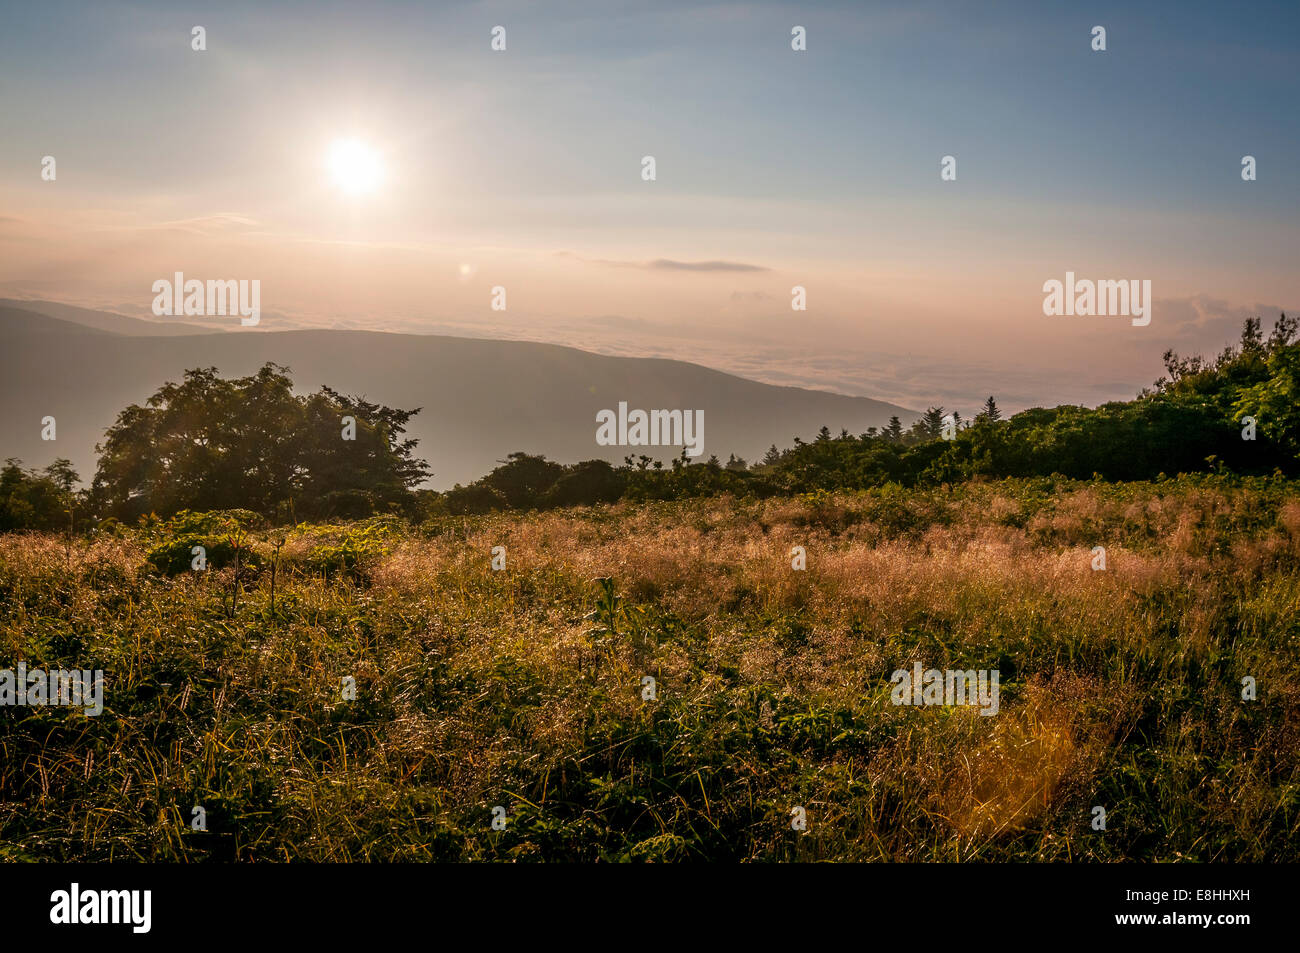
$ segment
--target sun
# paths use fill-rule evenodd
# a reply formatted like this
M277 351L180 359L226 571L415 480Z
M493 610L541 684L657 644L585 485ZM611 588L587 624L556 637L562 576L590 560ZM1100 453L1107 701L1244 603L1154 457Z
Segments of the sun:
M361 195L373 192L382 180L382 164L378 153L364 142L356 139L338 139L330 146L328 161L331 176L336 186L349 195Z

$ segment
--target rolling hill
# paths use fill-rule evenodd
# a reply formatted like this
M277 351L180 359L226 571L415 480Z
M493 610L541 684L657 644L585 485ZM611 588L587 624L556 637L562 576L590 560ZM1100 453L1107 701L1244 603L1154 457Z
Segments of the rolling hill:
M161 321L144 320L113 313L42 300L31 300L0 298L0 309L16 309L88 328L121 335L136 336L171 336L215 333L215 329L173 320Z
M857 433L897 415L908 425L917 413L882 401L755 382L682 361L601 356L568 347L527 342L341 330L144 334L139 326L153 322L39 302L15 302L0 309L0 457L18 457L27 465L45 465L57 457L70 458L87 483L95 471L94 446L126 405L145 401L166 380L179 380L186 368L214 366L225 376L246 376L268 360L288 366L299 391L314 391L322 384L390 406L423 409L409 427L435 474L430 485L442 489L479 478L512 451L538 452L561 462L598 458L619 462L630 453L669 459L677 454L669 448L603 447L595 444L596 414L626 401L629 408L704 410L704 456L736 454L752 461L773 444L787 447L796 435L810 440L821 426ZM57 442L41 441L41 419L48 415L57 418Z

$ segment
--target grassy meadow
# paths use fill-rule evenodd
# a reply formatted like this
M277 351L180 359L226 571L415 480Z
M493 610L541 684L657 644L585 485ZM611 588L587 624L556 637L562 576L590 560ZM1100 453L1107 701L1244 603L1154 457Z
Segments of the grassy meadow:
M433 519L417 525L396 518L266 529L248 514L185 514L129 528L109 521L89 536L31 532L0 536L0 665L104 669L104 714L36 707L0 709L0 860L427 861L431 860L1300 861L1300 498L1294 481L1207 476L1125 484L1036 479L748 499L735 496ZM893 706L889 674L919 661L926 667L1000 670L1000 713L988 718L973 708ZM190 570L192 545L208 550L209 569ZM790 551L805 546L807 571L792 571ZM806 809L807 831L791 829L792 807ZM656 679L657 700L642 700L642 677ZM193 806L205 808L207 831L192 829ZM1106 570L1093 570L1093 546L1106 547ZM506 569L491 569L494 546L506 547ZM1093 830L1093 806L1106 808L1106 830ZM492 829L493 807L506 808L506 830ZM1255 678L1258 699L1242 700L1244 677ZM346 676L355 679L356 699L342 697Z

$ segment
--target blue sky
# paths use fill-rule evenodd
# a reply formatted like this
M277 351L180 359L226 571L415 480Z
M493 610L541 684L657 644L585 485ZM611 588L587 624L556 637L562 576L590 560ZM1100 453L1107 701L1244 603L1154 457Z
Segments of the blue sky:
M0 210L1 288L129 311L148 306L149 277L181 267L233 274L259 267L283 327L336 324L533 337L615 352L668 354L761 377L907 401L963 401L1003 375L1015 404L1123 396L1145 380L1164 346L1217 348L1245 312L1300 305L1297 272L1300 4L1288 3L402 3L5 3L0 41ZM1152 277L1161 306L1142 340L1120 329L1043 324L1040 284L1069 268L1106 277ZM367 203L338 202L317 183L319 156L341 134L373 142L388 164L386 188ZM1091 347L1112 365L1061 390L1060 371ZM752 273L647 269L659 260L752 264ZM509 322L485 309L487 283L518 291ZM789 287L809 286L810 311L790 320ZM1257 156L1259 181L1243 184L1238 171L1243 154ZM59 159L57 184L35 175L45 154ZM939 181L940 156L957 156L958 181ZM790 51L792 25L807 27L808 52ZM655 155L658 181L640 182L638 161ZM507 52L488 49L493 25L507 27ZM207 28L208 51L190 50L192 25ZM1089 48L1094 24L1107 28L1107 52Z

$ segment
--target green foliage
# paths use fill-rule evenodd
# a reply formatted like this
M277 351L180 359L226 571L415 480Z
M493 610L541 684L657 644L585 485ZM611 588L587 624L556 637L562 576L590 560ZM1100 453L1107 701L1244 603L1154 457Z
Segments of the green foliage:
M476 515L506 509L508 505L506 499L500 492L481 482L477 482L468 486L456 485L444 495L447 511L450 515Z
M247 531L263 522L259 515L247 510L232 510L216 512L201 512L183 510L166 520L145 520L141 527L147 536L158 541L146 554L145 559L152 571L165 576L174 576L194 571L195 547L202 547L207 570L214 571L236 564L236 555L240 566L256 571L264 561L247 543Z
M252 376L235 379L219 378L215 368L187 370L182 384L166 383L144 403L123 409L98 448L100 461L91 489L98 514L128 520L153 512L167 516L185 509L228 509L244 507L269 516L302 515L356 517L411 503L410 489L429 475L425 463L412 457L416 441L400 437L415 411L396 410L339 394L327 387L308 397L294 396L287 369L269 362ZM355 439L342 439L344 417L355 419Z
M1274 350L1267 357L1268 377L1240 391L1231 408L1238 424L1243 417L1250 416L1255 419L1260 437L1281 449L1292 469L1300 463L1300 347L1293 346Z
M627 487L626 474L603 460L592 460L561 468L562 472L538 502L540 508L611 503L621 498Z
M152 523L146 522L143 527L162 536L173 537L188 534L232 534L241 530L249 531L265 523L259 514L245 509L231 509L219 511L202 511L182 510L167 519Z
M148 551L146 561L155 572L169 577L193 571L194 547L203 547L208 570L216 570L234 564L236 548L230 541L221 537L201 536L183 536L159 544ZM240 561L251 563L251 554L243 553Z
M484 486L497 492L509 507L519 509L528 507L543 498L565 472L565 468L559 464L546 460L544 456L518 452L509 454L506 460L481 481Z
M391 551L391 545L404 528L400 520L390 517L377 517L338 529L330 541L314 545L307 553L303 564L311 571L332 578L340 574L348 574L359 577L364 576L365 570ZM314 533L309 529L300 529L299 533Z
M73 526L79 509L101 519L132 520L183 511L248 509L281 524L303 517L356 519L378 514L474 516L493 512L686 499L730 494L739 498L880 488L938 487L975 479L1051 477L1131 481L1202 472L1300 474L1300 344L1293 343L1299 323L1283 314L1266 339L1256 318L1248 320L1239 346L1226 348L1214 361L1165 353L1166 375L1132 401L1085 407L1031 408L1005 420L991 395L971 423L958 423L951 439L943 439L943 407L931 407L907 430L896 417L886 429L856 436L823 428L810 443L796 436L789 450L770 449L760 464L747 466L733 455L724 467L715 457L697 463L683 453L666 465L644 455L615 466L598 459L563 465L540 456L516 451L485 477L441 494L412 488L428 475L425 463L412 457L416 441L400 437L413 414L339 394L326 386L310 397L294 397L286 369L269 363L249 378L220 379L213 368L187 371L182 385L167 383L143 405L124 409L100 446L100 464L88 499L78 500L71 490L78 479L64 460L38 474L11 461L0 474L0 530ZM339 427L344 416L356 419L356 441L342 441ZM903 511L881 514L881 525L899 528L908 515ZM1256 440L1242 440L1243 417L1255 419ZM813 521L852 519L851 514L827 511ZM344 567L354 557L342 552L324 562Z
M18 460L10 458L0 470L0 532L19 530L69 530L73 524L78 507L78 500L73 489L79 478L68 460L60 459L42 470L24 469Z
M586 616L587 620L595 622L595 626L587 632L589 638L603 639L616 637L622 608L622 598L617 595L615 580L610 577L600 577L595 580L597 591L594 609Z
M833 436L825 426L811 443L796 437L790 450L771 449L761 464L751 468L711 460L696 464L683 454L666 467L644 455L616 468L600 460L566 466L518 452L480 481L445 494L450 511L457 514L607 503L619 499L635 502L663 501L730 493L740 496L828 492L896 485L907 488L952 484L973 478L1037 477L1100 478L1116 481L1151 480L1162 474L1185 474L1222 470L1245 474L1300 473L1300 345L1292 343L1297 323L1283 315L1267 341L1261 335L1257 318L1248 321L1241 348L1227 348L1215 362L1166 354L1167 377L1133 401L1108 403L1093 409L1068 405L1029 409L1004 420L993 396L988 398L972 424L958 422L953 440L942 439L944 408L931 406L906 432L896 417L883 432ZM1258 422L1258 440L1242 441L1240 419L1250 413ZM905 518L901 512L885 521Z
M1293 480L1222 473L1129 484L1047 477L747 499L659 502L560 513L448 518L418 534L397 518L294 526L285 543L272 606L269 553L282 536L259 527L256 514L190 512L73 540L39 534L0 537L0 653L33 665L105 668L105 715L33 707L0 721L0 749L18 770L0 772L0 856L45 861L428 861L937 860L1239 861L1296 860L1300 615L1300 512ZM888 673L917 659L928 665L1001 670L1001 713L893 707ZM230 536L264 562L240 580L184 571L164 579L154 561L188 570L190 540ZM818 557L795 574L782 562L788 539L806 540ZM487 569L488 541L512 546L509 572ZM970 797L998 812L998 828L983 829L965 806ZM1102 538L1110 551L1106 573L1088 570L1088 546ZM1115 805L1104 837L1087 827L1095 803ZM208 808L209 833L189 829L192 805ZM808 833L789 829L791 806L808 808ZM1259 700L1241 701L1242 675L1259 679ZM357 700L340 698L341 676L356 677ZM641 700L642 676L657 678L658 699ZM507 807L507 830L490 829L494 805ZM590 580L593 563L618 574Z

